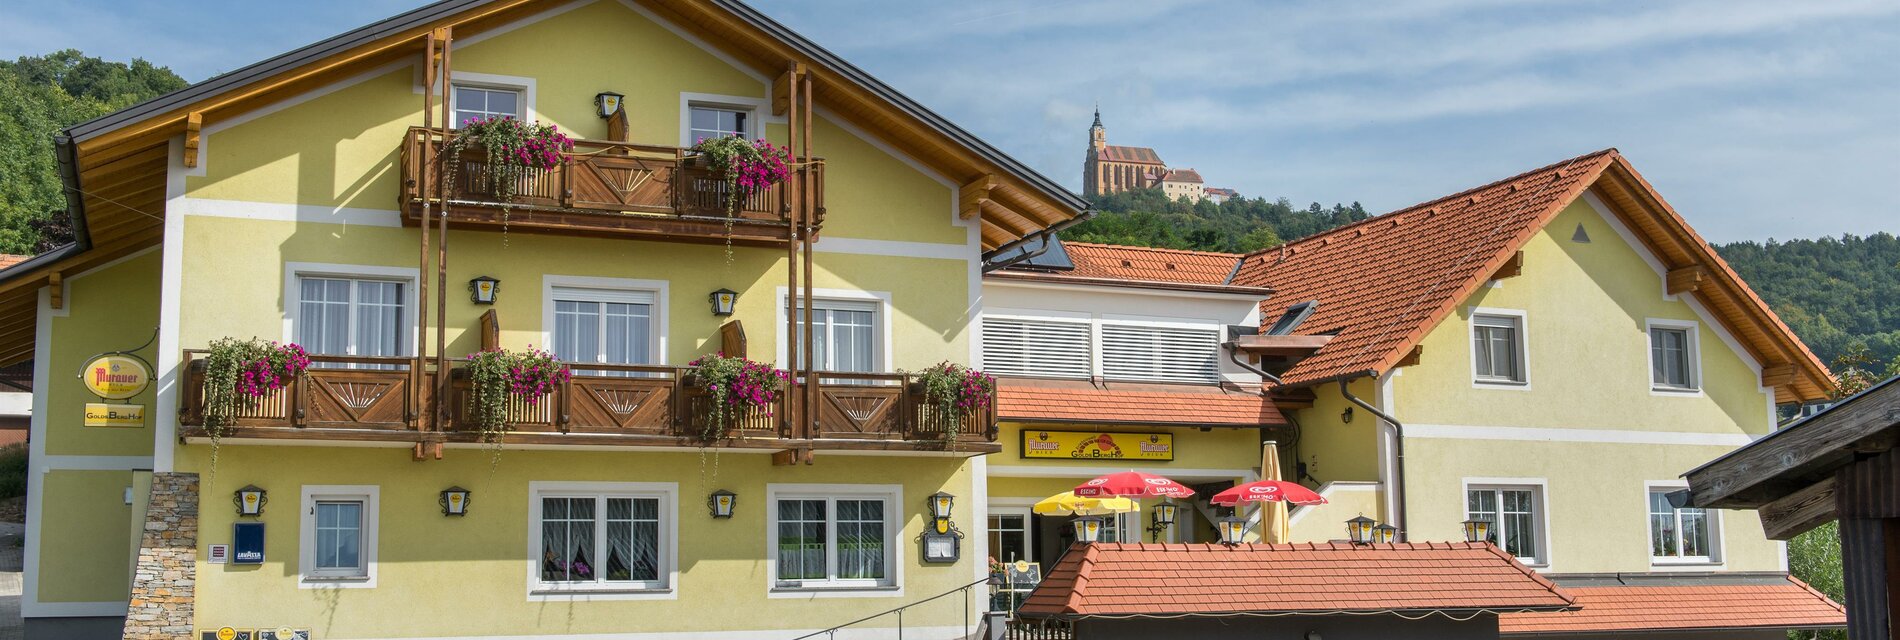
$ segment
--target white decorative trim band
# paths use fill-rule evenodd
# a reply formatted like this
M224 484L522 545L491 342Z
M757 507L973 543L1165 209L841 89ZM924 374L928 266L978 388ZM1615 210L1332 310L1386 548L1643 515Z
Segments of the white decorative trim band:
M1619 429L1592 429L1409 424L1403 428L1406 438L1493 440L1625 444L1710 446L1738 447L1751 443L1754 439L1746 434L1631 430Z

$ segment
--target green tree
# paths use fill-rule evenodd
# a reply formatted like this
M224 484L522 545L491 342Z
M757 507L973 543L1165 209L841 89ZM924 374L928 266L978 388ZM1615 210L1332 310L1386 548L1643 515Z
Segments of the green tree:
M138 59L128 64L89 57L74 49L41 56L22 57L0 65L0 132L0 253L36 253L70 240L71 231L64 218L65 203L52 138L61 129L185 86L184 80L166 68Z
M1277 246L1287 239L1297 239L1369 217L1360 203L1327 207L1316 202L1303 209L1295 209L1287 199L1233 198L1218 204L1210 200L1191 202L1169 199L1158 188L1101 195L1092 200L1095 217L1062 233L1065 240L1241 253Z

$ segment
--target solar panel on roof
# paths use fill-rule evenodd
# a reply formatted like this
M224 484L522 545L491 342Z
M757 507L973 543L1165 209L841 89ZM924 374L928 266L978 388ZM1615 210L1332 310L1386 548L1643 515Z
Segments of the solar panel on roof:
M1010 268L1019 268L1050 271L1067 271L1074 270L1075 266L1059 237L1050 236L1048 250L1016 264ZM1018 251L1033 254L1042 249L1043 239L1036 237L1024 242Z

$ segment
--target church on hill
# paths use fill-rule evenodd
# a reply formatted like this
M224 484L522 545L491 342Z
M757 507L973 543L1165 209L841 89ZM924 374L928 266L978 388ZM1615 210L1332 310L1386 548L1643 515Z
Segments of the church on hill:
M1198 201L1212 197L1217 203L1238 195L1234 190L1206 187L1200 174L1192 168L1170 169L1153 148L1108 145L1098 107L1089 131L1090 142L1085 161L1083 174L1085 195L1092 197L1104 194L1143 189L1160 188L1170 199Z

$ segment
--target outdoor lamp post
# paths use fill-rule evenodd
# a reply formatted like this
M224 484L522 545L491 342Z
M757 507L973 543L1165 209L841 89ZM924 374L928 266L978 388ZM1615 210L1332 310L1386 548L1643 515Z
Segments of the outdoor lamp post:
M738 293L730 289L722 288L709 293L709 300L712 309L712 313L716 316L729 316L733 315L736 304Z
M1177 506L1170 502L1164 502L1154 505L1151 514L1151 523L1148 530L1151 535L1151 541L1156 541L1160 532L1164 531L1175 523Z
M1075 536L1075 541L1079 543L1090 544L1097 542L1101 533L1102 521L1099 517L1089 516L1075 519L1072 524Z
M1382 544L1391 543L1395 540L1397 528L1388 524L1379 524L1373 528L1373 542Z
M621 109L624 95L610 91L597 93L595 99L598 117L609 118Z
M1484 520L1472 519L1461 522L1466 542L1483 542L1489 540L1490 521Z
M458 486L453 486L442 491L438 501L444 516L465 516L470 502L471 492Z
M478 304L491 305L495 303L499 288L499 279L484 275L470 280L469 287L471 294L471 302Z
M242 517L256 517L260 515L267 501L266 491L254 485L248 485L235 491L233 497L233 502L237 509L237 514Z
M1222 544L1233 546L1241 544L1248 526L1248 520L1237 517L1229 517L1221 520L1218 524L1219 532Z
M722 489L709 494L707 501L708 507L712 517L720 519L731 518L736 502L736 494L730 491Z
M1346 521L1350 541L1354 544L1368 544L1372 541L1373 529L1376 521L1361 515Z

